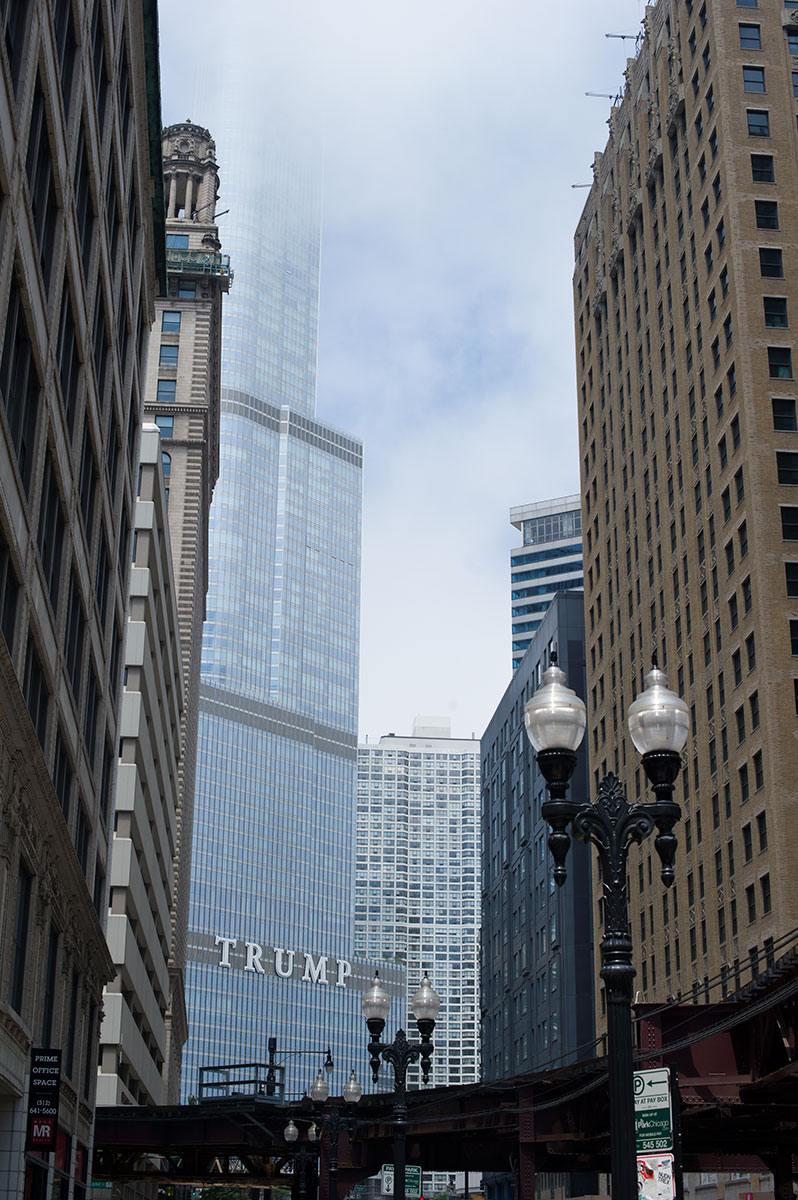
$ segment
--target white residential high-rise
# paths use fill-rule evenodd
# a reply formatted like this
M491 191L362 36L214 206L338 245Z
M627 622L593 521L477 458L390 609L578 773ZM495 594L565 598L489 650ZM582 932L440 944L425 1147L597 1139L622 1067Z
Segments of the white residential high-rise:
M449 719L420 717L415 720L411 737L382 736L377 744L358 745L358 772L355 949L357 956L407 964L408 1003L424 970L443 999L434 1037L435 1048L430 1083L435 1084L472 1082L479 1078L480 1018L479 990L480 856L479 839L480 741L451 738ZM416 1064L407 1075L411 1087L419 1084L419 1070Z
M513 671L518 667L554 595L559 591L583 589L583 559L580 497L578 494L515 507L510 510L510 523L522 533L522 548L511 551L511 602Z

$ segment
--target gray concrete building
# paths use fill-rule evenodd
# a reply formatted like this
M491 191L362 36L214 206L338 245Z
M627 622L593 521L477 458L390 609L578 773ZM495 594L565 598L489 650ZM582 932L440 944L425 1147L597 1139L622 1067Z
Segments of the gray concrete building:
M153 5L30 1L5 6L0 17L0 243L0 479L0 1112L0 1195L37 1197L60 1191L82 1200L87 1193L102 986L114 973L104 934L120 706L122 655L147 332L153 317L155 289L165 285L156 16ZM27 1128L32 1048L46 1048L61 1069L58 1115ZM49 1121L55 1138L52 1152L44 1153Z
M556 594L482 737L482 907L481 966L483 1078L500 1079L539 1069L559 1067L594 1055L593 978L590 852L585 844L575 841L570 852L566 885L556 889L547 845L548 827L540 815L546 789L525 730L523 713L556 649L570 687L585 698L585 649L583 593L562 591ZM571 787L574 799L588 799L587 748L583 743Z

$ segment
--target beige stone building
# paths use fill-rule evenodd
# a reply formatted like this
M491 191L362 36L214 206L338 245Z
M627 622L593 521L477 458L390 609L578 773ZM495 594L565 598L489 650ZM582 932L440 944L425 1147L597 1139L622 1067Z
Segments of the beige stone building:
M160 434L156 426L145 423L141 439L125 648L114 827L112 842L107 940L116 974L104 990L97 1105L164 1104L171 920L175 897L177 825L184 692L175 585L167 513L168 454L162 451Z
M692 727L677 797L683 806L676 886L664 893L651 840L631 855L629 880L637 972L636 987L646 999L682 994L712 1001L739 988L768 967L794 937L798 919L798 881L789 861L798 837L798 390L794 376L798 363L791 327L798 319L798 279L793 275L798 224L798 9L756 0L661 0L646 10L641 36L610 118L609 142L594 162L594 182L576 232L574 285L586 593L589 745L594 778L615 770L633 797L643 798L645 780L625 729L626 709L642 685L653 651L690 708ZM596 930L601 931L601 904L596 900Z
M142 4L32 0L4 6L0 19L0 324L0 978L0 1195L40 1197L59 1188L80 1200L87 1192L102 986L113 970L103 934L120 710L121 664L146 346L157 286L165 286L156 19L154 7ZM61 1085L54 1153L25 1149L31 1049L43 1047L61 1051Z
M146 420L154 422L161 431L167 474L169 527L175 575L185 697L180 734L181 745L175 855L175 894L171 912L170 997L166 1018L167 1046L164 1067L165 1101L179 1100L182 1050L188 1034L184 990L202 636L208 578L208 528L209 508L219 468L219 436L222 298L231 283L229 258L222 254L215 217L219 181L214 144L209 131L188 121L164 129L163 150L166 209L168 295L157 302L148 363L145 402Z

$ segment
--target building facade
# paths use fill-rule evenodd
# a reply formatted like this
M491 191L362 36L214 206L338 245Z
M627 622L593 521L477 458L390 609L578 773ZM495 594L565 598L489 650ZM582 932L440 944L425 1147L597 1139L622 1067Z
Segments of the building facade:
M583 563L581 533L581 503L579 494L515 507L510 510L510 522L522 535L522 548L511 550L511 611L513 670L518 668L552 599L559 591L583 588Z
M798 302L788 249L797 232L798 146L794 92L798 31L793 7L661 0L646 13L637 55L627 65L623 94L611 111L609 142L594 162L594 182L576 232L574 280L588 645L588 732L594 776L613 770L625 779L632 799L643 797L645 782L625 730L625 716L656 650L673 686L690 705L691 730L677 796L683 807L676 883L664 897L649 843L632 854L629 873L637 974L635 986L647 1000L679 993L712 1000L733 991L774 960L798 921L798 885L788 863L798 808L793 762L798 703L798 456L793 340L788 319Z
M560 1067L594 1055L593 981L590 849L582 842L574 841L569 854L567 883L560 889L554 886L551 858L547 847L548 827L540 812L547 793L524 727L524 706L539 686L553 649L576 694L585 697L584 594L564 591L555 596L483 736L481 785L482 889L481 939L482 1045L483 1077L498 1080L534 1070ZM582 745L571 785L573 798L588 799L587 748Z
M417 718L410 737L383 735L377 744L360 744L358 751L357 837L355 884L355 949L358 954L374 960L403 963L407 972L408 1004L425 970L442 999L435 1033L430 1084L462 1084L479 1079L480 1017L478 964L479 902L479 741L452 738L448 718ZM420 1069L414 1063L407 1074L411 1086L420 1086Z
M157 427L146 423L142 432L126 630L116 793L111 854L109 907L106 935L116 974L103 991L97 1105L166 1103L164 1070L167 1054L167 1015L170 993L169 959L176 876L175 862L184 689L175 584L168 526L164 463L168 463Z
M210 517L207 618L203 639L187 962L188 1043L182 1095L197 1094L200 1066L262 1060L269 1035L288 1056L287 1090L302 1094L314 1056L329 1044L337 1067L330 1086L339 1090L354 1061L365 1062L359 986L369 971L353 964L355 804L362 449L360 442L317 419L315 412L320 233L320 157L278 95L264 107L242 94L241 63L237 75L226 80L216 118L225 166L225 202L231 210L224 237L236 267L236 285L227 303L222 338L220 473ZM270 86L262 71L246 76L248 89Z
M185 974L198 725L202 636L208 581L208 533L210 505L219 470L222 304L232 281L229 256L222 254L216 217L219 180L215 144L208 130L189 121L165 128L163 142L168 284L167 294L156 301L156 320L151 332L145 395L145 418L158 426L162 438L169 530L174 568L185 697L182 715L174 870L176 877L171 914L170 987L166 1017L165 1094L167 1103L179 1101L183 1046L188 1036L185 996Z
M3 335L0 359L0 614L0 772L0 1193L41 1197L58 1188L81 1200L87 1193L102 986L114 973L103 933L119 727L122 649L136 483L146 332L153 318L155 290L165 285L156 18L150 6L34 2L4 7L0 56L0 161L2 165L0 307ZM53 1153L25 1149L32 1047L60 1053L61 1087Z

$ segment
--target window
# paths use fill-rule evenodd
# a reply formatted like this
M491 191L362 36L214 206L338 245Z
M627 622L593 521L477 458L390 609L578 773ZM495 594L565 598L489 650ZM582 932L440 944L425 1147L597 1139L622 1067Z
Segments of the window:
M798 98L798 72L794 71L792 73L792 84L793 94L794 98Z
M791 356L791 349L788 347L771 347L768 347L768 356L769 372L770 378L783 379L793 379L793 372Z
M159 403L167 403L175 401L176 389L176 380L158 379L157 386L156 401Z
M765 93L765 74L764 67L742 66L743 73L744 91L751 93ZM751 132L750 121L751 113L749 110L749 132ZM761 116L767 114L758 114Z
M760 882L762 904L763 914L770 914L772 906L770 878L769 873L761 877Z
M747 523L743 521L738 530L738 534L740 554L741 559L743 559L747 556L748 550Z
M33 447L39 403L40 384L31 343L29 339L22 298L15 278L11 285L0 366L0 388L19 469L26 492L30 486L33 458Z
M739 650L735 650L732 655L732 664L734 683L736 687L742 682L742 669L741 654Z
M753 756L753 761L755 781L755 789L760 790L764 785L763 757L761 751L757 751Z
M163 311L162 316L162 332L167 333L179 333L181 325L181 312L177 311Z
M798 507L792 506L781 506L782 534L784 540L798 540Z
M723 325L723 329L726 347L728 348L732 345L733 338L732 317L729 313L724 320Z
M756 895L754 885L749 885L745 890L746 898L748 922L750 924L755 922L756 918Z
M21 1014L24 1000L24 982L26 961L28 957L28 931L30 912L32 885L32 876L21 859L18 868L17 907L11 956L12 966L9 1000L15 1011Z
M798 562L785 562L786 588L787 595L791 597L798 597Z
M779 484L784 485L798 485L798 452L782 451L777 451L776 455L778 479Z
M768 328L788 328L787 307L787 298L766 296L763 299L765 326Z
M727 563L727 573L730 577L733 573L735 568L735 562L734 543L730 540L725 547L725 551Z
M739 23L739 32L740 48L744 50L761 50L761 30L759 24L743 23Z
M166 238L166 248L170 249L187 250L189 245L189 234L167 233Z
M45 102L40 83L37 79L28 143L26 165L34 227L40 254L40 259L45 286L49 287L54 251L58 206L55 192Z
M775 183L774 159L772 155L751 154L752 174L753 182L770 183Z
M769 116L767 110L753 110L749 109L747 112L747 123L749 135L755 137L770 137Z
M782 251L780 248L768 247L759 247L760 270L762 276L770 278L783 278L783 266Z
M745 739L746 734L745 725L745 711L742 705L735 713L737 733L737 745L741 744Z
M740 794L741 804L745 804L749 800L750 794L750 789L748 772L748 768L747 764L743 764L738 771L738 776L740 788Z
M180 278L178 286L178 298L185 298L192 299L196 298L196 281L192 280L187 280ZM770 136L768 134L761 136Z
M760 200L756 200L755 204L756 224L759 229L779 229L778 205L777 201Z
M174 434L174 417L170 415L166 415L156 414L154 421L160 431L162 438L172 438Z
M38 546L44 575L54 611L57 607L60 578L61 558L65 527L59 490L52 458L48 452L45 468L39 517L38 534Z
M177 366L179 347L175 344L163 344L160 346L159 365L166 366Z
M798 56L798 32L788 29L786 31L789 53L793 56Z
M10 551L4 537L0 531L0 628L10 651L13 649L18 597L19 593L19 585L12 561Z
M711 51L709 43L707 43L702 53L702 59L705 72L709 71L711 64Z
M44 747L50 696L46 684L44 674L33 639L29 633L26 655L23 688L25 701L40 743Z
M754 634L752 632L746 639L745 644L746 648L749 672L754 670L756 666L756 651Z
M796 414L796 402L794 398L774 398L772 400L773 424L775 430L784 431L798 431L798 418Z
M752 8L757 8L757 4L758 0L737 0L737 7Z
M721 203L722 195L722 187L720 175L717 173L713 181L713 192L716 206Z
M790 619L791 656L798 656L798 619ZM798 713L798 680L796 683L796 710Z

